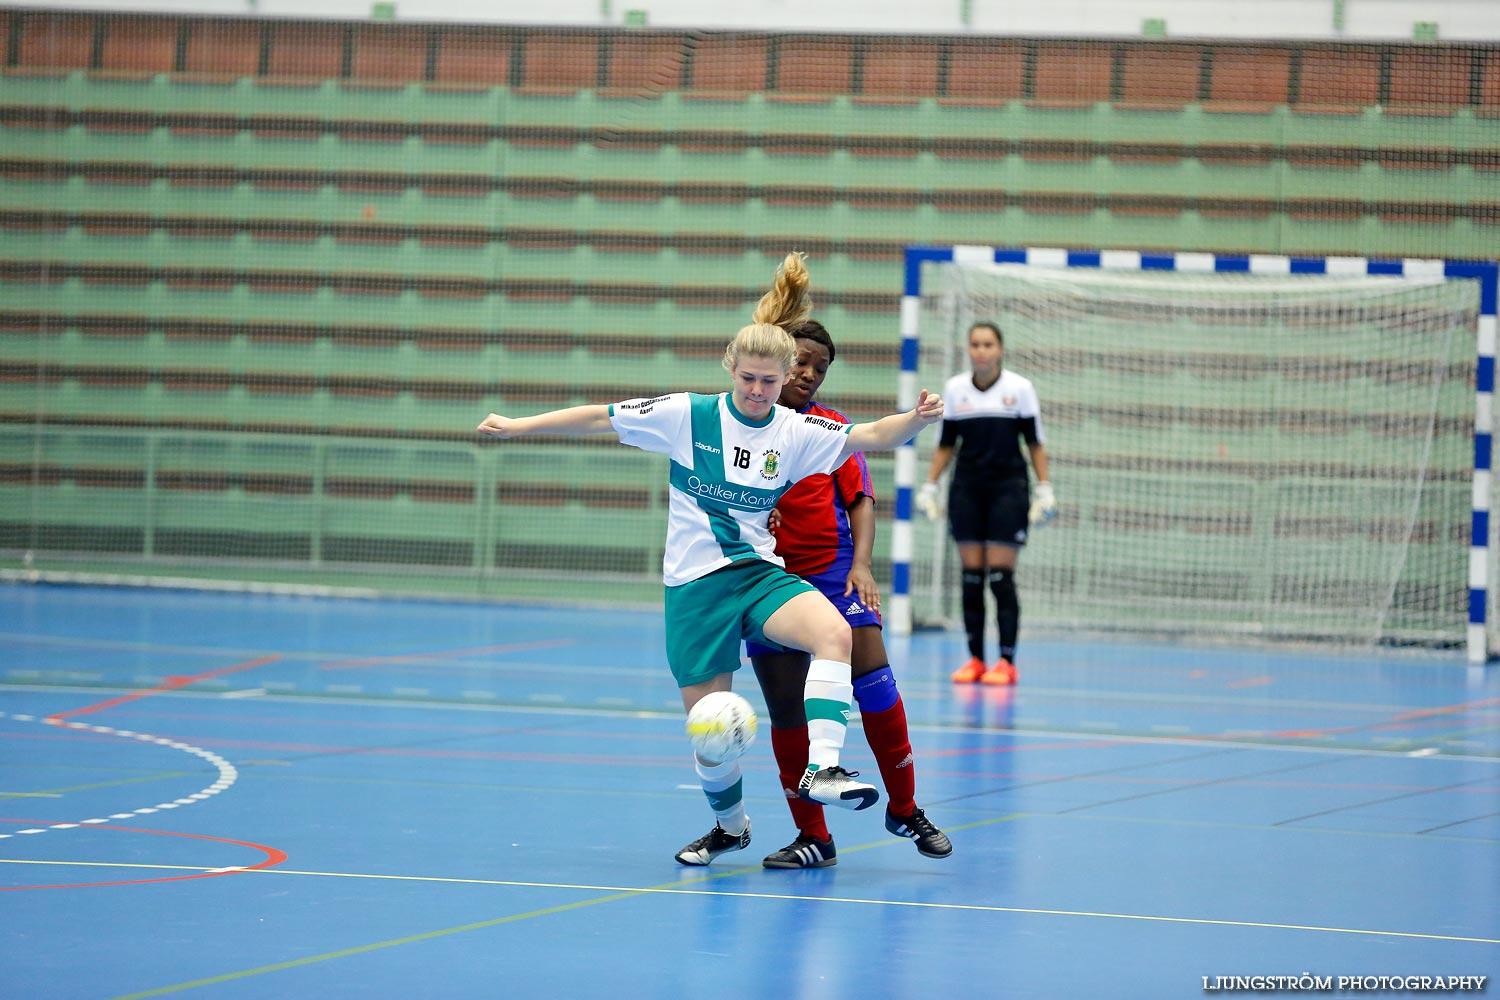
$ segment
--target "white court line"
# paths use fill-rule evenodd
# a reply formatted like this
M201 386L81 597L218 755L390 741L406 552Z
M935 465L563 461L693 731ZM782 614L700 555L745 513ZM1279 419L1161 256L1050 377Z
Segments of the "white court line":
M168 738L111 727L48 717L40 718L30 715L11 715L0 711L0 717L32 722L72 731L98 734L167 748L192 754L213 765L218 773L217 780L189 796L148 807L138 808L127 812L110 814L109 819L126 818L174 809L182 805L190 805L218 794L233 785L239 776L237 770L228 760L209 750ZM96 817L76 821L50 824L46 828L21 830L10 833L0 833L0 839L7 839L13 836L76 828L83 825L98 825L107 823L108 819ZM55 799L63 796L49 795Z

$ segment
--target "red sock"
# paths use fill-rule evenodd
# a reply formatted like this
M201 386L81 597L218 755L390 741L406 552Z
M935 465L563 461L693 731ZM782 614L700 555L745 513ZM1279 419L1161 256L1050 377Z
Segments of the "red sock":
M799 798L797 794L798 785L807 764L809 746L807 726L794 728L771 728L773 752L780 772L779 776L792 818L800 833L824 841L831 839L826 823L822 805Z
M898 695L896 703L886 710L875 713L861 712L861 719L866 738L876 760L888 797L888 807L893 816L908 817L915 807L915 767L904 704Z

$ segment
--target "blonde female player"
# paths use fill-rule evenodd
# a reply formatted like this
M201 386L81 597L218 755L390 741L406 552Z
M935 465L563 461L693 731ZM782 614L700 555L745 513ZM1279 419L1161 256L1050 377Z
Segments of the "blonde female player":
M798 796L827 805L861 810L875 803L879 793L838 766L852 697L851 629L819 591L784 570L766 523L778 498L801 477L830 472L855 452L894 449L943 416L942 397L922 392L915 409L864 424L845 425L775 405L797 357L795 345L785 328L809 314L808 273L800 254L790 254L778 269L773 287L758 303L749 326L740 329L726 349L722 365L730 373L731 392L710 395L678 393L608 405L584 405L516 419L491 413L479 426L479 432L504 439L533 435L615 434L622 443L670 456L669 511L664 569L667 657L687 711L708 692L730 689L743 638L804 650L812 655L803 692L809 739L808 764L798 783ZM750 826L743 802L739 762L695 759L696 772L717 821L712 831L676 852L683 865L707 865L719 855L749 846Z

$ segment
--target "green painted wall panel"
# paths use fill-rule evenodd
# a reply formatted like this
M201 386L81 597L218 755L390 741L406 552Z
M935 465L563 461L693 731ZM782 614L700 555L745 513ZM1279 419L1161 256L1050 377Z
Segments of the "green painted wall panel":
M848 293L898 294L903 268L892 249L909 242L1478 257L1500 253L1500 225L1451 215L1499 201L1500 120L1461 109L1449 117L1386 114L1216 113L1191 105L1175 112L938 103L790 102L755 95L729 102L512 92L358 88L329 81L306 87L189 84L164 77L128 84L75 73L60 79L0 77L0 105L276 116L344 123L362 121L600 130L598 139L543 145L518 134L455 144L410 136L388 141L327 134L291 139L258 135L0 126L0 158L54 162L54 177L0 176L0 212L148 215L171 220L278 220L299 225L471 227L496 237L456 247L398 232L390 242L359 242L357 229L297 239L92 232L75 223L46 229L17 225L0 229L0 261L305 274L571 283L577 286L737 289L721 300L489 292L471 299L416 291L363 295L329 286L303 292L242 284L215 291L155 280L130 286L73 278L42 283L20 272L0 286L0 310L59 317L43 334L4 331L0 362L52 367L45 382L0 381L0 412L39 418L299 427L282 442L239 431L175 440L150 429L115 434L29 425L0 434L0 462L101 469L477 484L482 497L420 497L402 485L389 498L258 494L243 487L154 493L61 482L40 487L0 486L0 505L44 511L46 524L226 533L240 528L279 542L353 553L370 560L422 551L490 577L449 579L450 588L517 594L538 583L502 584L489 564L549 539L607 549L624 539L641 548L636 570L648 580L658 558L662 511L602 507L572 500L494 508L494 485L534 488L558 481L659 497L660 461L629 450L571 446L481 447L466 438L485 411L526 412L558 402L601 402L601 394L724 386L713 350L610 350L611 335L721 343L748 315L782 250L811 246L817 314L843 343L891 347L889 362L839 361L831 396L890 406L898 329L895 310L833 301ZM307 191L270 183L115 182L64 176L64 165L104 161L207 168L373 171L399 176L458 175L513 184L513 190L465 191L320 183ZM166 334L164 322L496 330L496 341L443 350L402 342ZM285 374L299 392L233 383L219 389L77 380L70 367L220 373L232 381ZM1062 159L1012 153L981 158L882 149L882 136L895 140L1022 140L1083 145ZM1384 149L1488 150L1488 164L1416 169L1378 161ZM747 134L746 149L706 152L671 142L641 146L631 134L656 130ZM1318 216L1316 201L1440 205L1432 216ZM1266 204L1215 215L1208 207L1163 214L1107 199L1246 199ZM745 185L751 197L610 194L608 185L697 185ZM1169 385L1097 385L1081 371L1048 386L1052 393L1108 391L1147 402ZM68 316L138 318L148 330L106 337L66 326ZM1167 443L1183 455L1217 455L1223 435L1176 428ZM1323 147L1358 149L1367 161L1348 169L1287 161ZM593 192L544 197L521 189L537 177L601 186ZM1216 145L1262 147L1263 162L1220 162L1192 151ZM1109 144L1178 146L1183 157L1145 160L1109 154ZM512 340L516 330L572 332L578 340L530 351ZM558 250L500 236L530 230L561 233ZM673 244L678 236L722 235L727 253ZM1280 444L1271 432L1242 434L1226 446L1251 450ZM1045 193L1085 196L1073 209L1019 201ZM1184 541L1147 534L1121 541L1148 549ZM829 243L884 242L877 256ZM449 396L412 389L412 379L448 386ZM875 460L878 491L892 474L884 457ZM659 246L630 247L630 234L652 234ZM1350 434L1330 448L1378 444ZM364 379L380 392L368 394L339 380Z

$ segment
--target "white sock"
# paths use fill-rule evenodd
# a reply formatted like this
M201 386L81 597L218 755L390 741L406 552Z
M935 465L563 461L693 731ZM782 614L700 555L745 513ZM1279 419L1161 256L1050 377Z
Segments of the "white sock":
M743 832L748 824L748 818L743 800L742 774L738 759L716 764L705 763L695 755L694 761L700 784L720 826L728 833L737 835Z
M845 739L853 692L851 667L848 663L816 658L811 662L804 691L804 701L809 737L809 768L820 769L837 765Z

